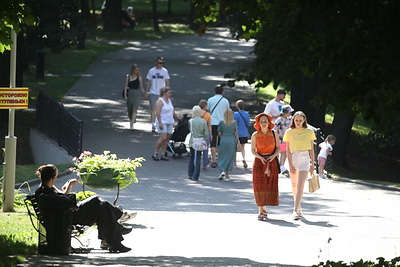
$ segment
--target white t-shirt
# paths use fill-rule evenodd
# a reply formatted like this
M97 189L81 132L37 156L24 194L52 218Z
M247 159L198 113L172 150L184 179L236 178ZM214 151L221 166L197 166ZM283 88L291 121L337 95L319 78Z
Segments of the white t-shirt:
M269 101L265 108L264 113L266 113L274 117L276 117L280 116L280 112L282 111L282 107L284 104L284 102L283 101L279 101L279 102L274 99L270 100L272 101ZM277 118L273 118L272 121L274 124Z
M166 80L169 80L170 78L168 71L168 70L163 67L161 69L157 69L155 66L148 71L146 78L151 81L150 89L149 90L149 94L159 95L160 89L166 86Z
M329 151L332 151L333 149L332 145L330 143L326 142L322 142L321 144L320 142L320 149L321 147L319 154L318 153L318 158L321 157L326 159L328 155L327 154L327 149L329 149Z
M208 108L210 112L211 116L211 125L218 125L220 121L224 120L224 113L228 108L229 110L229 102L226 98L221 95L213 95L215 96L209 98L208 101Z

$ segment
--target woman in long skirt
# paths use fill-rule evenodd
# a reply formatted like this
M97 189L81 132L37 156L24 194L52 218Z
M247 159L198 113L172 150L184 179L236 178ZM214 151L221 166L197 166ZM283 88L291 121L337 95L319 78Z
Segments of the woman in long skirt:
M252 153L255 157L253 168L253 187L256 204L258 206L259 212L258 219L263 220L267 218L266 205L275 206L279 205L278 179L279 169L279 163L277 159L279 152L279 137L275 130L273 130L274 125L272 122L272 118L269 114L261 113L256 116L254 127L257 131L253 133L251 139Z
M230 171L232 171L236 153L236 144L238 140L238 135L236 122L233 116L233 112L231 109L227 109L224 113L224 121L221 121L218 126L218 133L220 140L220 146L218 156L218 166L221 171L219 178L219 180L230 181L230 177L229 175Z

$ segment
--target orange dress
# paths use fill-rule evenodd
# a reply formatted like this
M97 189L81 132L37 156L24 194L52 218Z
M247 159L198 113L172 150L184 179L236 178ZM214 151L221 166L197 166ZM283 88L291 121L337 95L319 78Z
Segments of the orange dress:
M279 164L275 159L271 162L267 164L263 164L259 158L255 158L253 166L253 187L255 199L257 206L275 206L279 205L278 177L279 171ZM275 139L273 134L265 134L258 132L255 137L256 143L256 152L262 154L270 154L274 153L275 149ZM265 174L268 166L269 171L269 175Z

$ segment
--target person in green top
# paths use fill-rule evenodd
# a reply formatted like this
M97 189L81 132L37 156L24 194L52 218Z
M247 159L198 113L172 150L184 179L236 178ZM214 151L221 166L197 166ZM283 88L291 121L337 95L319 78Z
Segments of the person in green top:
M193 138L203 138L207 141L209 135L208 130L207 123L201 116L203 112L199 105L195 105L192 110L193 114L193 118L189 120L189 129L191 133L189 142L190 152L190 158L188 168L188 175L190 180L198 181L200 173L200 166L202 155L202 150L195 150L193 147Z

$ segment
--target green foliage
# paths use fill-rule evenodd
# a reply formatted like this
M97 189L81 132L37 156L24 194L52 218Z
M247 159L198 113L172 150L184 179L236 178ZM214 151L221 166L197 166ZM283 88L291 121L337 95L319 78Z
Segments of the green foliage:
M117 44L113 45L101 43L91 43L87 45L85 50L71 49L66 49L60 54L53 54L46 50L46 73L51 74L43 80L39 80L27 74L24 77L24 83L30 90L30 107L35 105L37 96L40 90L43 90L46 95L52 98L56 101L61 101L66 93L80 78L80 74L84 72L90 65L96 57L102 54L120 49L125 46L121 44ZM31 72L35 72L34 66L31 66ZM59 63L63 61L63 65Z
M96 195L96 193L91 191L81 191L77 193L75 193L77 202L82 201L94 195Z
M356 262L352 262L349 264L347 264L342 261L335 262L333 261L320 262L318 265L313 265L313 267L348 267L346 266L355 267L379 267L383 266L388 267L396 267L400 266L400 257L397 257L387 262L384 258L380 257L378 259L377 257L377 262L360 260Z
M73 45L77 44L84 39L87 29L82 16L79 11L81 3L79 0L54 0L50 1L44 0L26 0L25 3L31 8L33 16L35 17L38 22L34 27L27 28L27 34L28 44L35 49L48 47L52 49L52 52L60 52L64 49Z
M114 177L111 176L109 179L116 180L122 190L132 183L138 183L135 170L143 165L140 164L145 160L141 157L133 160L128 158L124 159L118 159L116 154L111 154L110 151L104 151L103 154L94 154L88 151L84 151L79 157L73 159L75 167L70 169L78 173L83 184L88 184L89 179L97 179L95 178L99 173L99 172L104 170L109 169L114 173Z
M12 42L11 31L14 30L17 34L21 29L22 24L32 25L34 24L33 17L28 7L25 5L24 0L2 0L0 3L0 53L2 53L6 50L10 50Z
M25 199L26 195L25 193L21 193L18 189L15 189L14 194L14 206L17 207L21 207L25 205L24 203L24 199ZM0 182L0 207L2 207L3 202L3 198L2 181L3 177L1 177Z
M399 110L398 105L400 98L400 76L396 74L400 72L400 54L398 48L400 44L400 38L398 33L400 2L395 0L368 1L368 5L363 1L320 1L309 3L300 0L292 1L262 1L252 0L248 1L232 0L195 0L197 17L206 24L212 17L229 17L231 31L234 37L248 39L253 38L257 40L254 50L256 58L248 76L252 78L248 82L260 81L257 86L266 86L272 81L275 85L286 84L285 88L290 91L292 85L296 83L299 76L318 79L318 89L313 94L313 99L309 99L316 109L330 104L338 111L351 111L373 122L376 130L386 130L397 114L389 114L383 110ZM219 7L218 12L214 11Z

